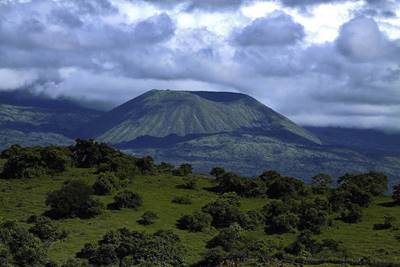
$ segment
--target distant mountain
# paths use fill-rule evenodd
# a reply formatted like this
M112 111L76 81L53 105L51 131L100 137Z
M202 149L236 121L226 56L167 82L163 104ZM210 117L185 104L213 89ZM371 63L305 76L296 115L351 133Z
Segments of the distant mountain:
M350 128L328 127L305 127L305 128L319 137L323 144L327 145L345 147L371 153L379 153L400 155L400 133L393 133L370 129L354 129Z
M82 107L72 101L57 99L53 99L43 96L33 95L26 91L5 91L0 93L0 149L8 146L14 143L18 143L26 145L40 145L52 143L59 144L64 144L71 143L74 138L81 136L80 129L83 124L100 115L100 112Z
M158 90L152 90L102 115L87 125L87 135L94 137L102 141L114 144L133 141L138 138L145 136L162 138L172 135L182 136L195 135L203 135L221 133L242 133L246 132L253 133L260 132L264 134L277 137L287 141L304 142L317 144L321 143L319 139L308 131L292 122L288 119L262 104L253 98L243 94L219 92L201 92Z

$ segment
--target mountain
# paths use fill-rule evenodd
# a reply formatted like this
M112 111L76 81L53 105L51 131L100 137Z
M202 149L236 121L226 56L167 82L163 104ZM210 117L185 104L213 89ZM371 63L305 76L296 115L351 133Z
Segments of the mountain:
M114 144L133 141L138 138L145 136L162 138L174 135L183 137L190 135L204 135L220 133L245 132L253 133L258 132L287 140L320 144L320 140L308 131L292 122L288 119L262 104L253 98L243 94L219 92L201 92L158 90L152 90L124 104L97 118L86 126L87 135L108 143Z
M18 143L22 145L29 145L68 144L75 138L80 136L80 127L100 114L100 112L82 107L72 101L60 99L51 99L47 97L38 95L34 95L26 91L4 91L0 93L0 149L8 146L14 143Z
M318 173L323 172L336 176L349 172L382 171L389 175L392 182L400 180L400 135L389 134L373 130L363 130L334 128L302 127L247 95L237 93L152 90L107 112L101 112L82 107L74 102L63 99L51 99L22 92L0 92L0 150L16 143L27 146L55 144L64 145L71 144L75 138L93 138L110 144L128 153L140 156L151 155L158 161L164 161L179 164L187 162L193 165L196 171L207 172L214 166L220 166L250 176L272 169L306 180Z
M159 161L166 161L178 164L185 162L191 163L197 171L207 172L213 167L219 165L246 175L254 175L268 169L275 169L285 174L307 179L320 172L326 172L336 176L342 175L347 172L360 172L373 170L385 172L396 180L400 171L400 158L392 153L379 153L348 146L338 141L347 134L343 133L335 140L326 132L314 128L306 129L298 125L252 98L243 94L219 92L203 92L152 90L96 118L84 127L86 136L110 143L128 153L141 156L150 155ZM367 138L365 142L374 143Z

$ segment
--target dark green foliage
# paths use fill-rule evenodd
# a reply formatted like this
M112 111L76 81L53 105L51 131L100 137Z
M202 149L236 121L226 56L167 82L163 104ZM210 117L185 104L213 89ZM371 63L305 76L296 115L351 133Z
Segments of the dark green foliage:
M236 194L237 193L225 193L215 201L207 204L202 208L202 211L211 215L212 217L212 225L217 228L225 228L234 223L240 223L243 214L240 210L240 202Z
M209 214L202 212L195 212L191 215L185 215L178 220L177 223L177 227L180 229L184 230L188 230L192 232L202 232L207 230L210 229L213 218Z
M127 208L131 208L135 209L139 207L143 204L143 200L139 194L126 190L122 192L120 192L114 197L114 201L110 206L110 208L117 209Z
M221 229L218 235L213 238L207 243L207 247L210 248L221 247L226 251L231 251L233 247L235 247L237 242L241 242L243 239L242 234L243 230L238 224L234 223L227 228Z
M0 261L6 262L14 266L43 266L46 261L46 252L40 240L26 230L26 229L14 222L6 222L0 225Z
M71 153L72 151L72 156L74 160L77 167L88 168L97 167L99 164L104 163L113 155L118 154L114 149L103 143L99 143L93 140L85 140L77 139L75 145L70 147Z
M305 194L305 190L304 183L301 181L297 179L289 177L285 177L281 176L282 177L271 179L272 180L267 180L267 188L268 188L266 193L269 198L278 199L286 199L294 197Z
M89 265L85 262L81 260L77 259L71 259L67 260L63 265L60 266L63 267L89 267Z
M362 219L362 212L361 208L357 205L353 204L349 204L341 213L341 218L344 222L351 223L357 223L361 221Z
M264 220L263 214L261 212L254 210L253 210L246 212L241 214L241 215L239 218L239 224L243 229L248 230L255 230L259 225L263 224Z
M373 196L379 196L384 194L387 190L388 182L388 178L385 174L377 172L367 172L369 173L355 174L347 174L343 176L338 179L338 184L341 186L351 185L355 186L372 195Z
M106 173L100 173L97 178L93 186L94 193L97 195L109 195L123 188L128 184L128 180L123 180L118 177L113 173L109 172L104 172Z
M108 232L96 245L86 244L82 250L76 254L78 258L88 259L89 263L99 266L113 264L124 266L133 266L137 265L146 266L183 266L183 260L182 255L184 251L179 237L170 231L159 231L153 234L146 234L124 229Z
M24 149L19 145L17 144L13 144L8 148L4 150L0 153L0 159L8 159L15 156L20 153L21 149L22 150Z
M3 168L1 176L6 179L33 178L42 175L51 175L62 172L70 165L70 155L68 150L60 147L52 146L44 148L39 147L27 148L13 148L12 151L4 152L9 156Z
M197 182L195 178L193 178L185 177L184 180L183 184L178 185L177 188L192 190L198 189L197 188Z
M271 233L280 234L288 232L295 232L298 226L299 221L299 217L292 211L293 207L287 204L280 200L274 200L269 203L263 208L262 213L264 215L266 227L266 232Z
M172 203L187 205L188 205L192 204L192 200L188 197L182 196L177 196L172 199Z
M331 239L325 239L321 241L316 241L318 240L313 239L311 233L307 231L303 231L305 232L300 233L294 242L284 249L286 252L297 256L303 255L306 256L316 256L322 253L334 255L338 257L347 255L345 251L342 247L341 243Z
M320 194L324 193L325 192L329 189L333 182L333 178L329 175L324 173L321 173L316 175L311 178L313 189L314 192Z
M174 165L170 164L171 163L161 162L159 166L158 167L158 171L159 173L172 174L172 173L174 169Z
M39 238L44 242L50 242L63 239L67 237L67 233L64 231L59 229L57 225L48 218L46 217L40 216L35 219L34 224L29 230L29 232L33 234Z
M142 225L149 225L154 224L158 217L156 213L151 211L146 211L137 222Z
M225 169L222 167L215 167L210 171L210 175L215 176L213 177L218 178L222 177L223 174L225 174Z
M147 156L137 160L136 165L142 174L154 174L156 170L156 168L153 157Z
M400 184L396 184L398 185L394 185L393 188L392 198L395 204L400 205Z
M48 193L46 200L46 204L52 209L49 212L49 216L56 218L71 218L75 217L86 218L91 218L96 216L100 214L102 209L102 204L98 201L93 199L91 195L93 192L91 187L81 181L73 180L75 181L69 181L64 184L61 189Z
M250 197L254 197L258 196L265 195L266 191L266 182L258 178L252 179L241 177L237 174L230 172L223 174L216 179L218 184L216 188L218 192L223 193L234 192L241 196Z
M191 165L189 164L183 164L178 167L178 168L173 171L173 174L177 176L187 176L191 174L192 174L193 169Z
M389 229L393 227L394 227L394 223L396 222L396 218L394 216L390 215L384 215L384 219L383 223L375 224L374 223L373 229L376 230L380 230Z
M119 179L124 180L131 180L135 175L139 173L139 169L136 165L136 159L132 157L126 155L119 152L114 151L114 153L106 156L108 157L103 161L105 162L100 163L97 168L97 173L107 172L111 172L115 174Z
M299 213L299 225L298 223L299 230L308 230L314 233L320 233L321 229L322 226L326 225L327 221L328 213L322 209L314 203L305 203L305 202L300 206Z

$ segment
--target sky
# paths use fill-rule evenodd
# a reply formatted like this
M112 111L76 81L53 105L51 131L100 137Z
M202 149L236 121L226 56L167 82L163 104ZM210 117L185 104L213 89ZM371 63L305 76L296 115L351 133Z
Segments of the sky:
M52 97L68 97L86 104L116 106L151 89L230 91L248 94L302 125L371 128L400 131L400 0L0 0L0 90L23 90Z

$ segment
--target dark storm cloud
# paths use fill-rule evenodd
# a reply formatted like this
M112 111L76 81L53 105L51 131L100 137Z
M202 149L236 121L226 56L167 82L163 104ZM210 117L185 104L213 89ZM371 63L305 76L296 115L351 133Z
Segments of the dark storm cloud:
M293 44L304 38L305 34L303 26L300 24L295 22L291 16L283 13L279 13L271 16L256 19L251 24L236 32L233 37L235 43L242 46L266 46L289 45Z

